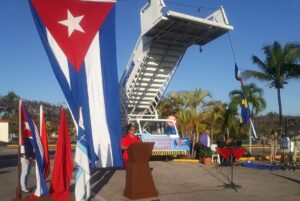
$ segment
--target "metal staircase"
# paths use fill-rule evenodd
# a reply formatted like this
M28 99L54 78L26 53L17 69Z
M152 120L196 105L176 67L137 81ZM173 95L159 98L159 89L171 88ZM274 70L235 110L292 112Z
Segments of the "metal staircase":
M120 89L122 116L123 126L132 117L142 117L146 115L153 115L157 117L156 108L167 87L178 67L178 66L188 47L194 44L203 46L204 45L233 29L228 23L224 10L222 7L204 19L171 11L168 11L165 15L163 12L165 7L164 0L151 0L145 7L141 9L141 34L138 41L120 81Z

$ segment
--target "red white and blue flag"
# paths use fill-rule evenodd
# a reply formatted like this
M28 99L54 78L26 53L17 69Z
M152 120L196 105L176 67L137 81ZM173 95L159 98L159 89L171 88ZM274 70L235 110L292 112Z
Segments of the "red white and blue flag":
M120 146L121 132L120 101L118 91L118 83L116 58L115 25L115 0L30 0L30 5L35 22L41 38L51 63L54 72L66 98L76 124L79 118L79 108L82 107L82 113L85 131L86 135L84 139L87 143L84 143L90 161L90 165L95 165L99 167L121 167L122 163Z
M43 146L41 141L39 132L35 124L25 106L22 103L22 121L24 121L24 125L28 125L28 135L30 135L31 140L31 144L35 152L36 168L36 174L38 190L35 191L35 195L40 196L46 195L48 194L48 190L45 179L42 175L45 168L45 162Z
M242 77L238 68L237 64L235 62L235 77L237 81L240 81L243 86L243 84Z
M45 168L43 172L43 175L46 180L49 175L50 175L50 169L51 171L50 165L50 161L48 145L48 136L47 132L45 119L43 110L43 106L41 104L40 109L40 131L41 141L43 146L44 152L45 164Z

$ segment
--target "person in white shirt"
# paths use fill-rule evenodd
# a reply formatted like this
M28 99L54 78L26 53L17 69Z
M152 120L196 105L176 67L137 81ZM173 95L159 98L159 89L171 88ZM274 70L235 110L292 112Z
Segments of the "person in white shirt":
M293 159L296 163L297 158L297 154L299 150L300 152L300 130L299 130L296 136L293 137L292 140L294 143L294 150L293 155Z

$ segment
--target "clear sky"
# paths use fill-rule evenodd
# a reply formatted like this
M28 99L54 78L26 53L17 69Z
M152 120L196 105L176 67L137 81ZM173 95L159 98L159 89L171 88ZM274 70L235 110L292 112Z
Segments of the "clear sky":
M63 103L65 99L56 80L32 19L27 0L0 0L0 95L4 95L9 91L14 91L24 99L45 101L56 104ZM234 30L230 33L237 62L240 70L251 69L258 70L252 63L251 56L255 55L264 58L261 49L265 45L271 44L276 40L283 44L287 42L300 42L300 1L296 0L187 0L165 0L168 9L204 18L222 5L225 10L230 24L234 26ZM203 53L199 52L199 47L193 46L188 49L167 91L192 90L196 88L201 88L211 92L214 100L229 101L228 93L232 90L240 88L239 82L234 79L234 60L227 34L203 47ZM117 5L117 15L116 19L117 33L117 56L119 77L121 76L131 54L140 33L139 10L148 0L120 0ZM294 115L300 115L300 80L292 80L282 91L283 114ZM263 113L273 111L278 112L277 94L275 88L269 89L266 83L255 81L258 86L264 89L264 96L267 102L267 108ZM175 4L186 4L180 6Z

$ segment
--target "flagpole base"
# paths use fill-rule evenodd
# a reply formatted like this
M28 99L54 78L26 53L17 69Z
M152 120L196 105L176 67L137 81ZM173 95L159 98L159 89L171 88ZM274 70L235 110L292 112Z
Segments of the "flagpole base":
M237 190L241 188L241 185L238 185L232 182L228 183L230 184L224 184L223 187L227 189L232 189L236 191L237 193Z

